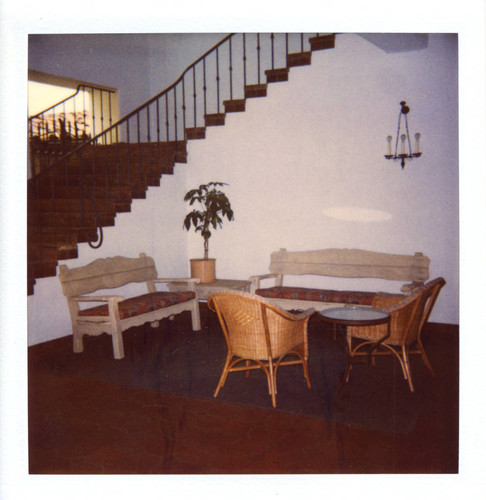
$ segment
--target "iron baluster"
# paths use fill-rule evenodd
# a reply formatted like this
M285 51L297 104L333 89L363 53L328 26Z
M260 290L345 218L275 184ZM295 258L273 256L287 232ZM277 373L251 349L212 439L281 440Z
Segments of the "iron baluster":
M111 172L112 167L111 158L108 153L109 151L107 147L106 147L102 150L104 151L105 159L105 187L106 201L107 205L109 204L110 196L110 188L111 188L109 180L109 175ZM106 137L106 133L105 132L105 137L104 144L106 145L107 141Z
M115 152L116 150L115 159L115 170L116 180L117 194L117 198L120 202L120 150L118 132L118 127L116 127L115 130Z
M103 96L103 92L101 91L99 91L100 97L100 105L101 125L101 133L104 129L104 115ZM106 144L106 134L104 134L103 137L103 144Z
M271 33L270 37L271 39L271 69L273 70L275 69L274 58L274 33Z
M261 34L257 33L257 63L258 79L258 84L262 83L261 82L260 77L260 67L261 63L260 54L261 49L260 44L260 35Z
M247 59L246 52L246 34L243 34L243 65L244 87L246 87L247 83L247 70L246 63Z
M233 100L233 80L232 53L232 38L230 38L229 41L229 74L230 94L230 100Z
M165 125L166 123L166 140L168 143L169 139L169 112L168 97L168 93L166 93L165 96L165 102L166 116L166 120Z
M150 106L148 106L147 109L147 142L149 143L151 142L150 127Z
M127 165L126 169L127 173L128 185L131 186L132 179L131 170L131 165L130 144L130 133L129 120L127 120L126 123L126 137L127 145L126 143L127 157Z
M91 90L91 94L92 112L91 111L92 119L92 123L93 133L93 137L96 137L96 122L95 107L94 96L94 92L95 91Z
M86 127L87 127L86 112L86 93L84 90L82 94L83 98L83 127L84 135L87 136Z
M192 67L193 83L193 104L194 108L193 121L193 125L196 129L197 125L197 100L196 81L195 66Z
M110 139L110 144L113 143L112 126L113 125L112 121L112 98L111 93L108 93L109 107L109 121Z
M216 48L216 86L217 112L219 115L220 111L220 85L219 64L219 48Z
M183 140L187 139L186 138L186 113L185 94L185 74L182 79L182 102L183 122Z
M203 61L203 81L204 109L204 117L207 113L207 95L206 76L206 58L204 58Z
M176 87L173 88L174 104L174 124L175 142L177 143L178 138L177 127L178 123L177 114L177 98Z
M160 152L160 116L159 103L159 99L157 99L156 102L156 125L157 145L157 155L158 163L160 164L161 155Z
M140 129L140 112L137 112L136 116L137 136L137 140L138 162L139 187L139 190L143 184L142 181L142 169L141 150Z

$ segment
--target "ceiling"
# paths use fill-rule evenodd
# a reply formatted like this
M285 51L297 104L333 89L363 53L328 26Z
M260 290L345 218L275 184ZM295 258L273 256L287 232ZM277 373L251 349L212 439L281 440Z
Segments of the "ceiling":
M428 47L429 35L425 33L367 33L359 35L371 43L388 53L404 52L424 49Z

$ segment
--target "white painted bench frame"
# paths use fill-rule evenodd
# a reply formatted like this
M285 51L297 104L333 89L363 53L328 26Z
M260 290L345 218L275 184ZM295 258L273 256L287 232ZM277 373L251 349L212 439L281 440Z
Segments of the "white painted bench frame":
M124 319L119 318L118 303L128 298L121 295L84 295L109 288L117 288L130 283L146 282L148 293L156 292L156 283L182 282L187 283L188 289L195 292L195 286L199 279L193 278L158 278L154 260L143 253L137 258L118 257L98 259L85 266L74 268L69 268L65 265L60 265L58 275L65 296L67 301L71 319L73 332L73 352L83 352L83 335L98 335L105 333L111 334L115 360L124 358L124 349L122 332L134 326L142 325L148 322L157 327L159 320L187 311L191 312L193 330L201 330L199 306L197 298L178 304ZM80 303L86 302L108 302L109 316L80 316Z
M328 249L290 252L284 249L271 253L270 270L269 274L250 276L251 285L250 290L253 294L261 287L261 281L270 278L274 279L274 286L283 286L284 275L316 275L334 277L357 278L377 278L400 281L412 281L400 287L403 294L409 295L418 287L424 284L429 277L429 271L430 259L418 251L413 255L402 255L376 252L358 249ZM320 310L341 305L334 303L301 300L266 298L272 303L285 309L305 309L312 307Z

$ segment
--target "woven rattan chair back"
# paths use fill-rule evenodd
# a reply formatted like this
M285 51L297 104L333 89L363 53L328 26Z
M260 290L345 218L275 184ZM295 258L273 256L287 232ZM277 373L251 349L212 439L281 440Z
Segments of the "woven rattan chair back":
M390 336L381 344L383 348L375 354L393 354L400 363L405 378L409 384L410 390L414 392L409 359L409 354L420 354L424 363L433 375L434 372L423 347L421 336L421 332L430 315L441 289L446 283L443 278L436 278L418 289L410 296L400 301L392 304L385 302L389 299L377 297L372 306L385 309L391 315ZM347 332L348 346L352 355L359 355L364 353L358 351L364 346L377 341L386 334L386 324L366 327L349 327ZM360 343L353 349L352 344L353 339L361 339Z
M299 314L292 314L269 303L264 299L255 295L242 292L221 292L210 296L208 302L209 308L217 313L227 344L228 352L222 375L214 395L215 398L225 383L228 373L238 371L246 371L248 377L250 370L261 369L266 373L273 406L276 407L276 374L279 366L293 364L303 364L304 374L309 389L310 385L308 374L308 350L307 329L309 318L315 311L311 309ZM298 359L283 361L286 356L291 356Z

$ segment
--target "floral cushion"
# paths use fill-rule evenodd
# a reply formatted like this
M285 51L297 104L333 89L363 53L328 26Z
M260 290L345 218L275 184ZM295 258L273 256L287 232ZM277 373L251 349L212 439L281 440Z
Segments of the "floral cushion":
M392 294L379 294L375 292L349 291L328 290L297 287L280 287L276 287L257 289L256 294L265 298L314 301L322 302L372 306L374 298L378 295L383 295L392 296Z
M192 291L185 291L181 292L160 292L150 293L127 299L118 303L120 319L123 319L143 314L191 300L195 298L195 293ZM79 316L108 316L108 305L107 304L85 309L79 312Z

